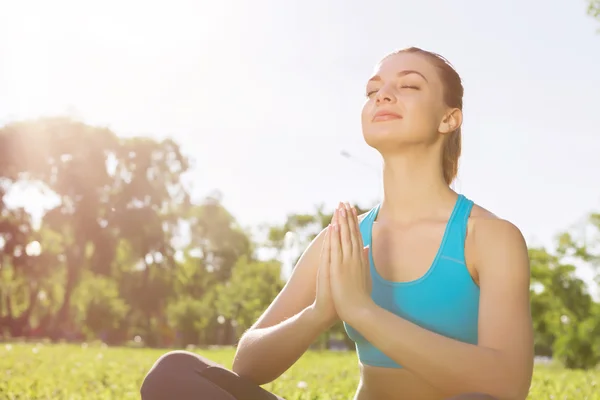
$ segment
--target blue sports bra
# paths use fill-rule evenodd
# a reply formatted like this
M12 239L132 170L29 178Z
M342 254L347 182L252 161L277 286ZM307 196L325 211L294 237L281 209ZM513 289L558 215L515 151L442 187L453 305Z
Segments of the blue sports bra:
M467 222L474 202L461 195L459 195L445 230L441 244L430 268L421 278L407 282L394 282L386 280L377 271L370 251L370 269L372 280L372 297L377 305L401 317L433 332L468 343L477 344L478 334L479 288L472 278L465 264L464 248L467 229ZM348 324L344 323L346 332L355 343L358 357L362 364L380 367L403 368L370 343ZM367 213L359 225L364 244L372 248L372 228L379 211L379 204Z

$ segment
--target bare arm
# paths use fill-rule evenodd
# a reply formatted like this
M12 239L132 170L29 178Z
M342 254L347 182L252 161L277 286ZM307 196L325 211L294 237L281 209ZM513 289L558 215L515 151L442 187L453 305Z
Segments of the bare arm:
M486 220L474 230L474 241L477 257L475 264L479 275L480 284L479 339L478 345L467 344L432 332L397 316L367 301L349 322L354 327L368 340L390 357L450 395L471 392L479 392L489 394L501 399L522 400L527 397L533 369L533 336L529 302L529 262L526 244L519 230L510 223L500 220Z
M275 380L295 363L321 333L328 329L330 324L314 312L312 307L316 294L316 280L322 243L325 231L322 231L311 243L299 260L290 278L282 290L263 314L257 321L240 339L233 363L233 371L261 385Z

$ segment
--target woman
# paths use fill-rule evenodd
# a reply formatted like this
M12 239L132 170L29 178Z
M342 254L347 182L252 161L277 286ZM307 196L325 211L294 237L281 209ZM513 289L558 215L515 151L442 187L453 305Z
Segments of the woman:
M321 232L304 252L287 284L260 318L240 339L231 372L189 352L171 352L159 359L142 384L142 399L277 399L258 386L274 380L296 362L318 336L341 318L350 337L356 342L361 378L354 400L439 399L526 399L533 371L533 337L529 303L529 263L526 243L517 227L497 217L449 187L456 175L461 143L462 105L463 88L460 77L443 57L414 47L385 56L366 85L366 100L362 113L362 129L367 144L379 151L383 158L384 197L380 205L358 217L353 207L340 203L330 226Z

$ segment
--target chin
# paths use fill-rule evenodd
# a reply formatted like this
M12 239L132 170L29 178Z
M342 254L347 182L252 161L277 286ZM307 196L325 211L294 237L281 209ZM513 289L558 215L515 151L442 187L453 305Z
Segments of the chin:
M383 156L387 154L397 153L412 149L416 143L423 143L423 140L415 137L411 137L403 132L393 131L388 132L382 131L375 132L363 133L363 137L367 145L374 149Z
M402 133L397 130L387 129L378 129L377 131L371 130L363 133L363 137L366 143L371 147L378 150L381 148L386 148L398 143L402 137Z

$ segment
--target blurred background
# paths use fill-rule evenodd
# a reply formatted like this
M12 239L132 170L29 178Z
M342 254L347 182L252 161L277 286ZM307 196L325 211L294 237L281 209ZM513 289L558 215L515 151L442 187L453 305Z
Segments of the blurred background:
M519 226L529 243L532 266L532 303L538 360L554 360L569 368L593 368L600 360L600 299L596 283L600 253L600 131L600 1L420 1L190 1L0 1L0 337L5 341L99 341L109 345L155 347L233 345L281 289L300 253L329 220L336 202L348 201L365 211L377 204L381 195L379 155L363 142L359 121L365 83L380 57L400 48L415 46L444 55L461 74L465 87L462 159L455 189L489 210ZM343 348L349 343L340 324L322 337L314 347Z

